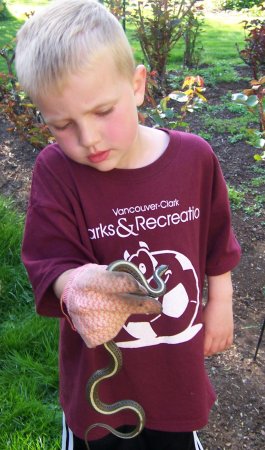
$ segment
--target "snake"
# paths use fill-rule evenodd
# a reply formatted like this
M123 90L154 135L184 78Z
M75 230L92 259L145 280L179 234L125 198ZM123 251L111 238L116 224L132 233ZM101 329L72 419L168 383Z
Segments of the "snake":
M101 414L110 415L126 409L132 410L138 418L138 422L134 429L126 434L119 431L107 424L98 422L88 426L85 432L85 441L87 450L91 450L90 449L87 439L88 434L93 428L98 427L104 428L112 434L123 439L131 439L141 433L145 425L145 414L144 410L140 404L133 400L121 400L111 404L106 404L100 400L98 390L99 385L102 381L115 375L119 372L122 366L122 355L121 351L114 341L111 340L103 344L103 345L111 357L110 364L105 368L97 370L92 374L88 380L86 387L86 399L94 410ZM107 266L107 271L118 271L128 273L134 277L140 284L146 288L147 294L151 297L156 298L164 294L166 290L165 281L161 278L168 268L165 264L157 267L152 277L156 283L156 287L152 287L138 267L130 261L121 260L117 260Z

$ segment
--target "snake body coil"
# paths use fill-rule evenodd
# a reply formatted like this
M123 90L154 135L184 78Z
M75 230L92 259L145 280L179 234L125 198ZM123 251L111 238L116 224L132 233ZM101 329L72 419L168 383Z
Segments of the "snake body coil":
M112 404L106 404L99 399L98 390L99 383L105 379L109 378L118 373L122 366L122 355L120 349L112 340L103 344L104 346L111 356L111 362L108 367L98 370L92 374L87 383L86 390L86 395L87 399L96 412L107 415L113 414L125 409L131 409L138 417L138 424L131 432L127 433L120 432L107 424L101 423L96 423L91 425L86 429L85 436L85 440L87 448L89 450L89 446L87 440L88 433L95 427L100 427L104 428L116 436L125 439L129 439L138 435L144 427L145 423L145 413L141 405L132 400L122 400ZM112 271L122 271L131 274L141 285L145 287L149 296L155 298L165 293L166 288L165 283L161 277L167 269L167 266L163 265L159 266L155 271L153 278L157 284L156 288L151 287L137 266L130 262L122 260L117 260L109 265L107 270Z

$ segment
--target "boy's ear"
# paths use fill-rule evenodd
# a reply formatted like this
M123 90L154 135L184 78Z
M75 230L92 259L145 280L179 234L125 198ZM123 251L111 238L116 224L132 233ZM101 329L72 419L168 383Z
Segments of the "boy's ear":
M144 65L138 65L135 70L135 72L133 78L133 83L134 93L136 101L136 105L139 106L143 103L145 94L146 76L146 69Z

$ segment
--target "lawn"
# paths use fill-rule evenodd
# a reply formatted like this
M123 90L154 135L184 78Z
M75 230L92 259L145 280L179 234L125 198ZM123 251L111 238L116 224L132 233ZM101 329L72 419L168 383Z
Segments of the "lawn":
M23 230L24 216L15 211L11 202L0 197L0 258L1 262L0 271L0 314L1 318L0 327L1 344L0 351L0 365L1 369L0 388L1 420L0 449L27 450L55 450L54 444L57 440L61 420L58 402L58 373L57 368L58 324L56 320L46 320L36 315L31 291L24 268L20 260L21 239Z
M202 34L199 40L198 45L203 48L200 59L200 64L213 64L219 60L224 60L229 61L235 64L242 62L239 57L235 44L238 43L241 49L244 41L243 25L242 24L243 16L240 14L213 14L207 11ZM29 12L38 10L48 3L48 0L32 1L22 1L8 0L7 5L12 16L9 20L0 22L0 49L6 45L11 43L14 38L17 31L25 19L25 12ZM184 46L181 39L176 45L170 55L168 69L174 69L178 66L181 66ZM135 57L138 62L142 62L143 58L140 46L135 31L128 21L127 28L127 33L135 53ZM0 71L5 71L5 65L4 61L0 59Z

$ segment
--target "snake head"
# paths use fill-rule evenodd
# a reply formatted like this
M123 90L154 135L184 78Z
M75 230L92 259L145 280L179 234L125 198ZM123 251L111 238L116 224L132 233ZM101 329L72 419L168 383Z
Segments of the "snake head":
M161 265L157 267L155 271L155 275L156 273L158 277L160 277L165 274L165 273L168 269L168 265Z

